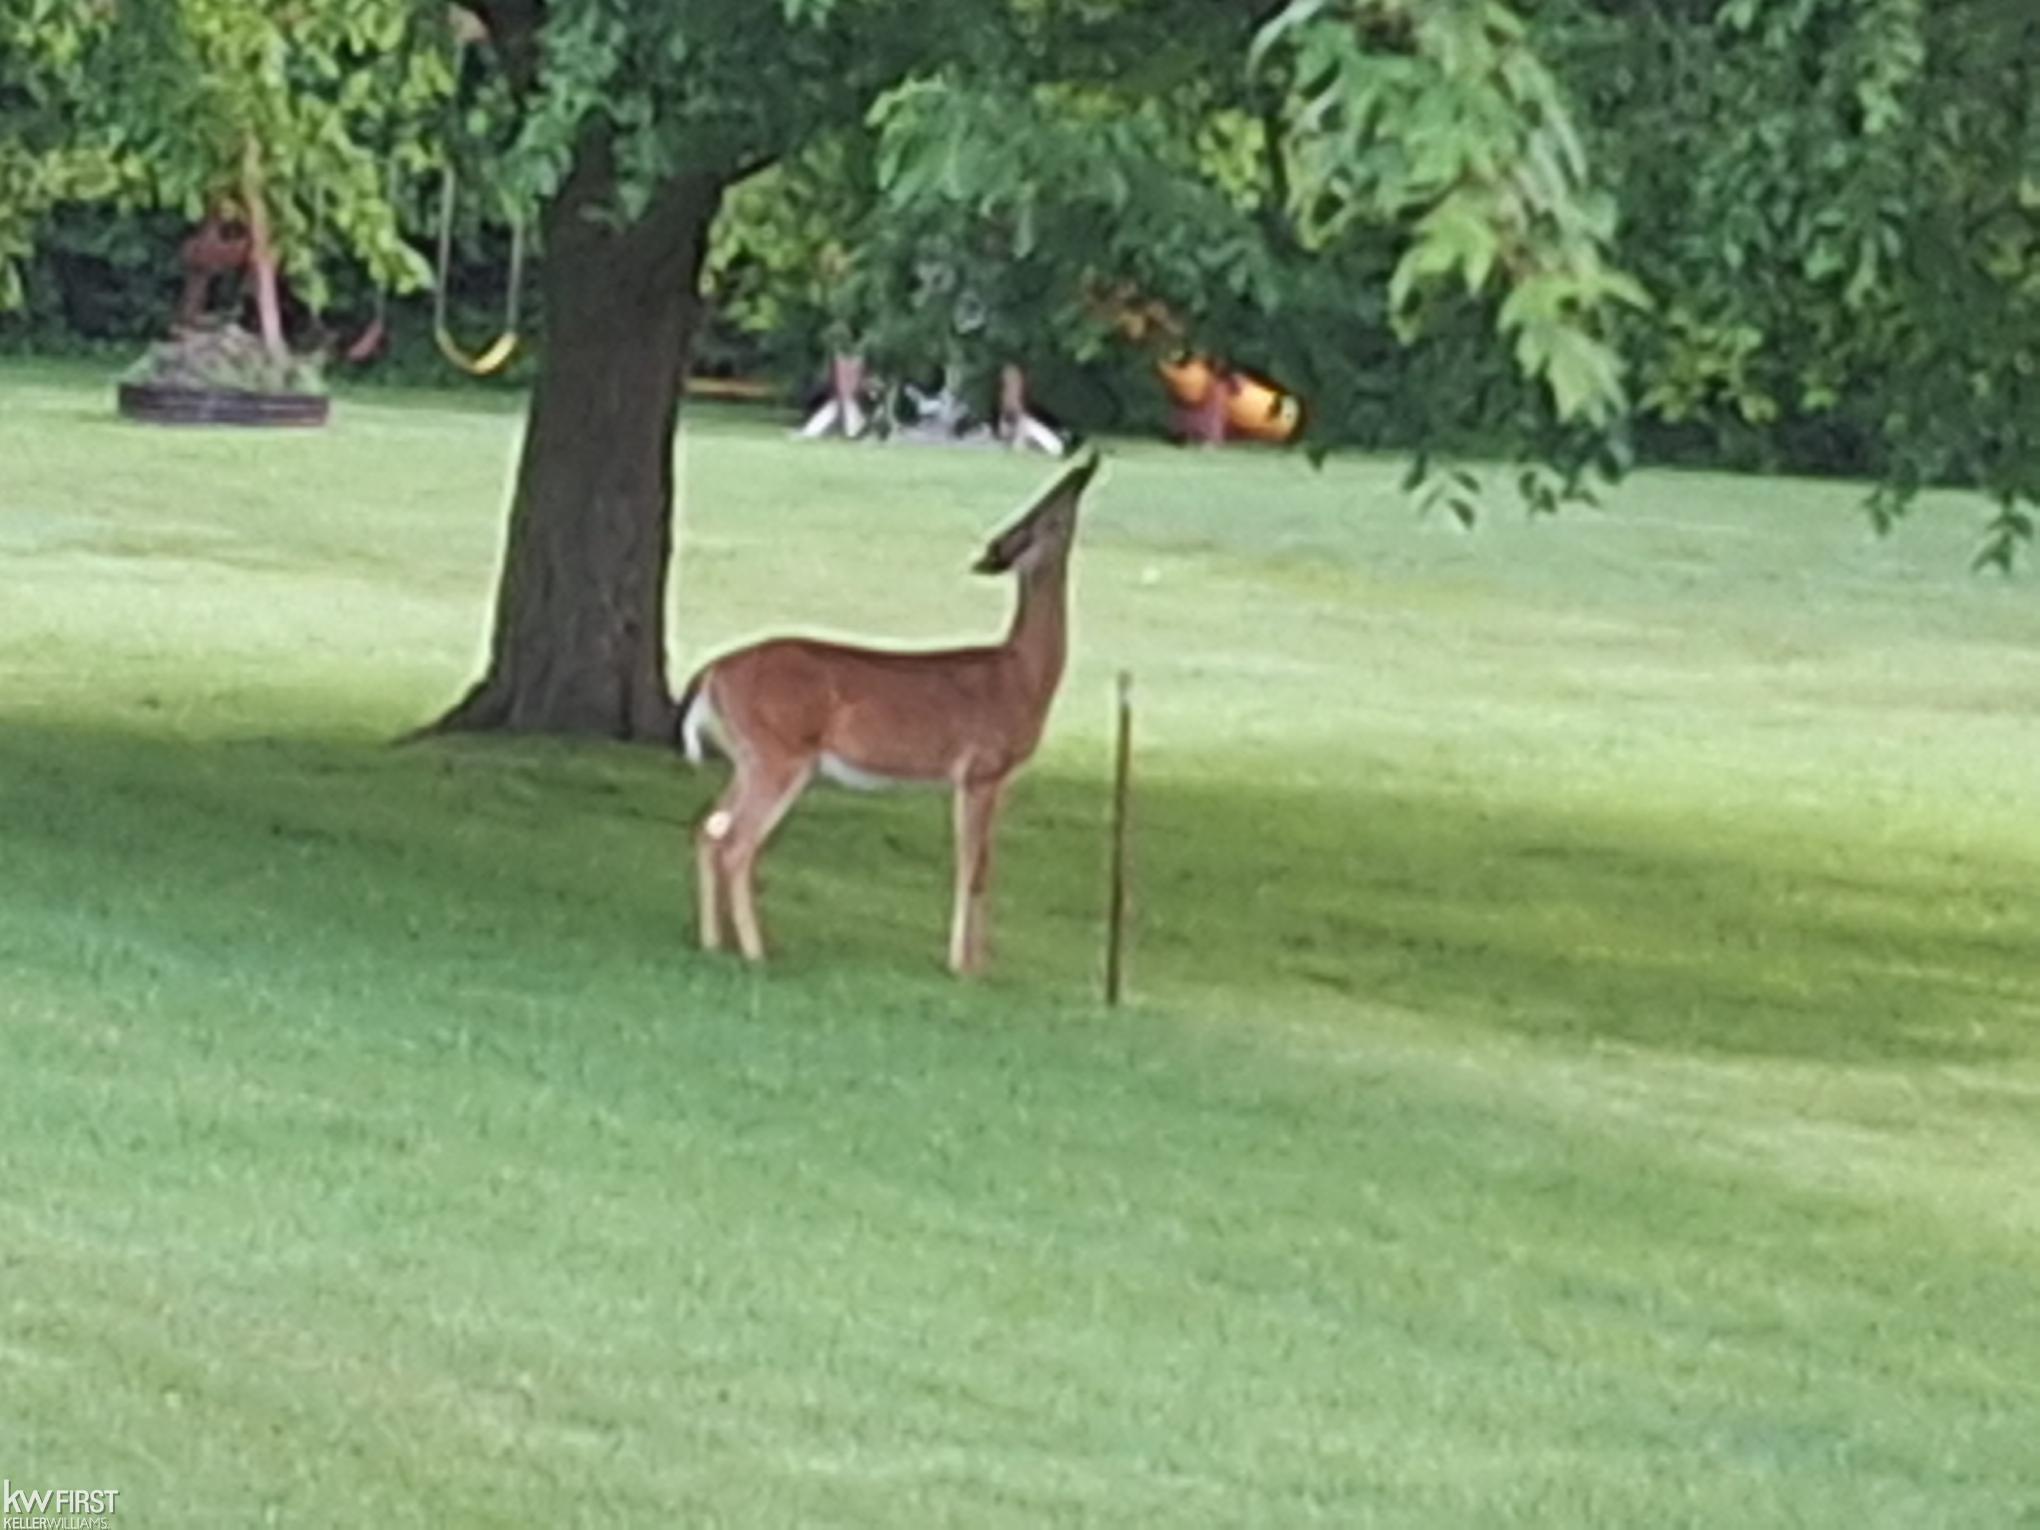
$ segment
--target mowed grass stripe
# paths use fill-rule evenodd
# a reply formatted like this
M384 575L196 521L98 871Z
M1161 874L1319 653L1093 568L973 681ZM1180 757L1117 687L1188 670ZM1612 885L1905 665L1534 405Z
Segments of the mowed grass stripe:
M1385 463L1310 472L1270 456L1116 452L1081 554L1078 666L1003 843L995 978L966 990L940 975L947 815L932 799L816 793L768 856L766 904L785 959L762 978L690 952L684 831L716 784L656 751L491 741L387 747L465 679L480 639L514 417L431 397L343 398L335 429L286 447L112 427L96 381L48 367L0 377L0 1434L10 1478L116 1482L149 1523L421 1524L2018 1524L2036 1503L2040 987L2030 884L2040 857L2031 584L1969 579L1957 505L1887 544L1864 538L1845 487L1679 475L1641 478L1608 513L1527 526L1502 507L1473 538L1410 520ZM768 624L934 638L995 627L1002 608L959 565L1040 468L984 454L801 448L739 418L707 415L692 436L675 667ZM1109 674L1141 673L1137 1006L1109 1016L1095 1002Z

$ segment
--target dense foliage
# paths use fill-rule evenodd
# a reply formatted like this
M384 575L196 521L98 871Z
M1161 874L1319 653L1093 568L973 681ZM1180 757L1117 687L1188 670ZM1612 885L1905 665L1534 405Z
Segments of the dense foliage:
M1812 454L1882 480L1875 511L1889 517L1923 484L1952 481L1981 487L2000 507L1984 555L2001 563L2032 530L2030 508L2040 496L2040 11L2026 0L1946 0L1930 9L1915 0L1713 0L1637 8L1570 0L1550 7L1577 98L1595 129L1595 155L1626 211L1622 256L1661 298L1660 311L1632 337L1651 417L1689 430L1705 451L1745 455L1752 435L1794 460Z
M1331 260L1354 238L1401 230L1394 304L1408 317L1426 280L1458 273L1475 289L1494 271L1526 289L1502 320L1527 371L1548 378L1563 414L1608 415L1620 402L1614 359L1575 318L1609 295L1575 136L1515 17L1494 3L1299 0L1256 29L1247 13L1218 21L1200 7L978 5L972 47L931 39L915 8L787 4L768 18L697 3L632 14L608 5L482 5L507 74L462 103L468 118L505 135L499 178L531 204L557 194L588 131L598 126L614 147L616 211L635 216L678 169L706 167L731 179L783 162L798 223L796 284L854 237L862 327L876 339L927 325L905 267L970 263L988 315L985 343L1040 348L1042 334L1095 351L1112 330L1095 296L1107 290L1180 306L1220 329L1230 306L1261 320L1301 275L1276 269L1281 252ZM48 185L38 202L18 198L8 270L15 270L30 220L57 202L101 196L195 213L241 177L249 144L258 146L288 268L318 303L335 258L360 261L397 286L425 276L397 229L394 189L450 153L461 134L428 131L452 83L445 30L407 0L275 10L226 0L182 0L135 23L113 8L68 11L41 0L9 0L11 27L34 44L14 57L11 84L60 113L97 103L22 155ZM728 236L757 252L778 212L756 197ZM87 152L101 181L64 180L67 165ZM134 87L115 96L91 87L111 73ZM776 317L789 301L783 290L761 306ZM752 89L760 80L796 81L793 90Z
M1698 0L1646 8L1554 0L1536 8L1536 37L1579 121L1585 155L1555 108L1496 114L1499 151L1466 128L1488 120L1453 97L1424 98L1422 66L1394 25L1319 34L1292 61L1317 91L1298 112L1260 80L1143 82L1138 108L1098 110L1050 91L1001 100L922 91L875 122L876 150L829 150L737 202L724 245L748 317L800 333L807 352L851 332L880 352L945 344L1094 357L1126 339L1084 295L1083 274L1105 263L1131 291L1197 317L1193 329L1164 331L1278 373L1306 393L1318 437L1461 453L1609 447L1556 429L1548 403L1526 388L1466 292L1410 278L1456 270L1476 297L1504 252L1493 233L1516 222L1479 205L1513 183L1464 168L1516 145L1523 123L1547 125L1519 150L1532 189L1591 165L1613 198L1561 196L1560 262L1514 290L1503 317L1563 315L1581 290L1612 298L1638 393L1632 424L1644 452L1663 459L1859 474L1880 481L1872 509L1886 519L1929 482L1975 485L1999 505L1983 553L2001 562L2026 535L2040 479L2040 13L2014 0L1964 0L1930 29L1906 0L1809 0L1763 7ZM1612 392L1591 327L1524 336L1555 387ZM884 174L887 139L918 115L956 146L938 178ZM972 334L936 337L916 296L962 268L973 273ZM1396 212L1381 166L1434 195L1420 246L1398 246L1392 217L1355 229L1355 211ZM1556 98L1526 54L1504 66L1534 103ZM984 171L1003 152L1033 166L1033 178ZM1022 187L1008 200L974 194L986 182Z
M476 6L489 38L460 69L458 14L422 0L326 0L287 7L207 0L143 7L0 0L0 305L118 328L149 305L136 295L77 302L76 288L162 288L134 233L150 208L188 215L259 174L289 274L311 308L420 284L432 206L419 187L450 156L485 191L468 216L652 228L686 187L718 204L704 279L721 312L687 333L744 337L750 360L798 373L845 345L899 370L948 364L979 376L1008 359L1061 383L1063 409L1097 417L1154 394L1146 369L1158 353L1193 346L1273 374L1307 398L1313 439L1415 447L1420 461L1517 458L1531 502L1549 506L1591 467L1619 471L1633 447L1686 460L1844 471L1873 477L1880 521L1933 482L1975 485L1998 505L1984 555L2008 561L2040 490L2040 12L2017 0L1864 0L1672 0L1642 8L1601 0L1297 0L1257 11L1170 0L968 0L931 28L923 8L862 0L496 1ZM60 266L65 300L20 290L25 260L45 284ZM1457 470L1427 480L1465 510Z
M234 0L168 0L158 5L69 5L50 0L0 0L0 172L15 195L0 197L0 307L19 302L18 265L36 221L61 204L104 200L130 209L165 208L194 219L214 205L259 197L287 271L317 304L335 261L358 260L388 284L415 287L427 277L425 264L401 235L392 190L400 176L438 161L422 130L451 87L449 46L416 47L412 36L419 12L412 0L367 0L279 7Z

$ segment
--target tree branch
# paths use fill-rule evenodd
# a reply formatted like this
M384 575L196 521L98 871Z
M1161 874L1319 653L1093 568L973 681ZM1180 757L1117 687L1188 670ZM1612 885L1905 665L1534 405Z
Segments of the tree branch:
M467 8L479 17L487 30L491 44L499 55L505 75L518 95L526 93L536 82L539 66L538 35L544 20L544 0L468 0Z

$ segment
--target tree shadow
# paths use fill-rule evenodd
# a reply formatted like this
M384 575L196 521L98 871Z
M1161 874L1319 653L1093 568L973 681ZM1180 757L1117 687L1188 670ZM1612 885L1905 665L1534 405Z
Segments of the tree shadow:
M1949 856L1907 863L1881 862L1869 842L1822 841L1788 823L1683 821L1350 786L1336 791L1259 783L1252 788L1154 781L1141 796L1142 968L1176 981L1261 995L1298 987L1522 1033L1674 1050L1831 1059L1979 1061L2027 1050L2040 997L2030 957L2040 938L2022 893L2033 868Z
M2028 1052L2039 1003L2029 865L1956 853L1900 858L1781 823L1676 821L1373 787L1172 776L1153 768L1137 799L1136 987L1164 1007L1211 993L1245 1015L1351 1005L1357 1028L1380 1006L1510 1033L1679 1051L1858 1061L1975 1063ZM506 943L553 942L563 965L656 965L680 982L727 982L731 965L693 951L688 828L721 782L656 750L456 739L406 749L320 738L205 740L12 721L0 733L0 816L15 907L86 910L149 943L231 952L245 942L353 971L407 961L486 967ZM764 900L790 983L850 976L938 984L949 890L948 806L939 798L816 791L799 806L766 858ZM1104 784L1048 768L1024 777L1000 841L996 994L1064 1006L1094 993L1105 855Z

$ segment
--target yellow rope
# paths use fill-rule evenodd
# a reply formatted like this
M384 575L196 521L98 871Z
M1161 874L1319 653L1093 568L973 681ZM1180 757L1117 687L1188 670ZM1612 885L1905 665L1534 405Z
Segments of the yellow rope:
M465 352L452 335L448 323L448 294L455 199L455 174L450 161L443 170L437 267L434 304L434 336L440 350L448 360L473 376L489 376L503 369L519 345L517 327L523 252L523 223L513 223L503 331L477 355Z

